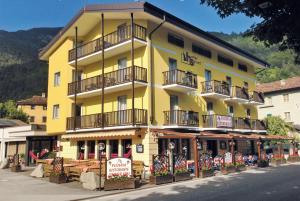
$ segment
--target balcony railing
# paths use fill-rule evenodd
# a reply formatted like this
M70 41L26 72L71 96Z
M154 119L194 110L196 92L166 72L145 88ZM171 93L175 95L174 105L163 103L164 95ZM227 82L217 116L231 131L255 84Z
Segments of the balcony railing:
M233 128L233 117L228 115L220 115L214 114L212 115L202 115L203 119L203 127L206 128Z
M209 93L216 93L224 95L230 96L230 90L229 85L225 82L224 82L213 80L209 81L206 81L201 83L202 87L202 94Z
M234 129L251 129L251 123L250 119L246 118L234 117L236 118L233 118L234 123L233 124Z
M193 74L194 73L186 72L181 70L175 69L176 70L172 70L164 72L163 73L163 85L167 85L176 84L185 86L193 88L197 88L197 75Z
M243 99L249 100L249 94L248 89L243 87L233 86L232 89L232 97Z
M104 47L105 49L116 45L131 39L131 27L130 25L121 29L108 34L104 36ZM99 38L94 40L86 43L77 47L77 58L81 58L102 50L102 37ZM141 40L146 40L146 28L136 24L134 24L134 37ZM76 49L74 48L69 51L69 61L71 61L75 60L76 54Z
M266 125L265 121L261 120L253 119L255 120L251 120L251 128L254 130L266 130Z
M179 110L173 110L169 111L164 111L164 125L169 125L186 126L199 126L199 117L198 112L189 111Z
M103 88L102 87L102 74L97 76L85 79L80 81L74 82L68 84L68 95L72 95L75 94L75 88L77 88L77 93L81 93L95 90ZM131 82L132 80L132 67L126 67L128 68L121 69L107 73L104 74L105 80L104 87L107 87L119 85L124 83ZM136 81L143 82L147 82L147 69L141 67L135 66L135 76L134 80Z
M68 117L67 120L67 130L74 130L74 118L76 118L76 129L82 129L101 128L102 126L102 115L103 114L100 113L96 114L88 115L73 117ZM129 110L122 110L104 113L104 127L123 126L125 126L132 125L133 119L132 113L132 109L127 109ZM135 109L135 125L147 125L147 110L141 109Z
M264 103L264 94L260 92L254 91L252 93L251 101L257 102L260 103Z

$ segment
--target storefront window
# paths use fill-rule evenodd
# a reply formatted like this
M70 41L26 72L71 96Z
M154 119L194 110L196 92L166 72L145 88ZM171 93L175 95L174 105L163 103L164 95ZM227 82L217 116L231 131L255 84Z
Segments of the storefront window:
M84 158L84 148L85 150L84 146L85 142L83 141L78 141L77 145L78 149L78 158L79 160L83 160Z
M189 160L191 160L191 150L190 143L190 139L182 139L182 153L186 155L186 159Z
M123 157L127 158L131 158L132 154L131 145L132 147L132 140L130 139L125 139L123 140L122 141L123 153Z
M167 148L168 144L167 139L158 139L158 152L159 154L163 154L166 155L167 153L168 146Z
M95 157L95 141L88 141L88 159L94 159Z
M110 140L110 150L111 148L110 157L113 158L117 158L118 156L118 140Z

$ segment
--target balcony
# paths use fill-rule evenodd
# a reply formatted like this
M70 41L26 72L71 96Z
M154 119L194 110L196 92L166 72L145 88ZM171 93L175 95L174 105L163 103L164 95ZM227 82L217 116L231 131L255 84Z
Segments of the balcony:
M230 98L226 98L225 101L229 102L238 103L243 103L241 104L249 102L249 93L247 88L235 86L232 86L231 89L231 96Z
M254 130L257 131L265 131L266 127L264 121L255 119L244 118L240 117L233 117L229 115L219 115L213 114L215 115L203 115L203 128L206 130L240 130L247 131L249 132Z
M224 82L213 80L210 81L206 81L201 83L201 89L202 87L201 96L206 97L221 99L229 98L230 96L230 90L229 85L225 82Z
M118 70L107 73L104 74L104 93L107 94L125 90L131 89L132 85L132 67L128 67L123 69ZM73 99L75 92L75 88L77 88L77 96L80 100L80 98L86 98L101 95L102 89L102 75L97 76L93 77L81 80L82 81L73 82L68 84L68 96ZM145 68L134 66L135 74L134 78L135 84L135 88L147 86L147 69Z
M264 103L264 94L260 92L254 91L251 93L250 100L247 104L252 105L263 105Z
M74 118L76 118L76 130L85 129L91 129L102 128L102 113L97 113L99 114L83 115L85 116L69 117L67 119L67 130L74 130ZM133 119L132 116L132 109L127 109L129 110L123 110L104 113L104 127L113 127L128 126L132 126ZM135 125L140 125L138 126L147 125L147 110L141 109L135 109Z
M191 111L177 110L172 110L170 111L164 111L164 125L173 127L174 126L194 127L194 126L198 127L199 125L199 117L198 112Z
M105 59L131 50L131 26L126 26L120 30L112 32L104 36L104 43ZM93 63L102 59L100 55L101 55L102 51L102 37L99 38L81 45L77 49L77 63L79 67ZM146 32L147 32L146 28L136 24L134 24L134 48L138 48L146 45ZM75 65L76 53L76 49L74 48L69 51L69 65Z
M197 88L197 75L194 74L189 72L185 72L181 70L175 69L177 70L172 70L164 72L163 73L163 88L167 90L170 90L178 92L184 92L195 91Z
M253 119L255 120L251 120L251 129L254 130L261 131L265 131L267 129L265 121L261 120Z

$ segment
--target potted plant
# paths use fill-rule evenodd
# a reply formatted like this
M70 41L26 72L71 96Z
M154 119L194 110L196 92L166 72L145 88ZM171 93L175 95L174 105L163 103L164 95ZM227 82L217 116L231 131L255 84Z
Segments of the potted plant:
M193 177L190 176L190 174L186 168L181 168L183 169L179 169L175 170L174 176L174 180L175 182L189 180Z
M49 182L59 184L68 182L67 181L67 177L65 173L51 172L49 178Z
M268 167L269 165L269 161L268 160L264 160L262 159L257 161L257 166L259 167L263 167L261 168L265 167Z
M236 166L236 171L240 171L239 172L247 170L246 169L246 165L245 164L241 162L237 162L235 166Z
M116 190L131 189L135 189L137 186L137 181L132 177L127 176L129 175L125 175L119 176L121 175L116 175L109 178L104 181L104 190Z
M224 174L234 173L236 170L236 168L234 164L232 163L228 163L224 165L225 166L221 168L221 172Z
M283 164L287 163L286 162L286 159L281 157L280 158L274 157L271 159L271 164L277 166Z
M295 162L299 162L300 160L300 159L299 155L292 155L288 157L287 161L292 163Z
M157 171L153 173L152 174L149 179L150 179L150 183L153 184L158 185L168 183L172 183L173 181L173 176L169 171L165 169L166 170Z
M209 167L202 167L202 169L200 171L200 176L199 174L200 178L202 178L210 177L214 176L214 172L213 168Z

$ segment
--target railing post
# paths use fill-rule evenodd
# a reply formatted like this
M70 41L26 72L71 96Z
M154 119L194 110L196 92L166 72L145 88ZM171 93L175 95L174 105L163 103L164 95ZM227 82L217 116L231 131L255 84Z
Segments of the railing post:
M135 99L134 101L135 97L135 93L134 86L135 88L134 84L135 76L134 57L134 28L133 13L131 13L131 54L132 70L132 126L136 125L135 124Z
M104 41L104 15L102 12L101 17L101 30L102 38L101 36L102 42L101 40L102 44L102 89L101 93L102 91L101 102L101 113L102 111L101 119L102 117L101 121L102 127L103 129L105 125L104 124L104 120L105 116L104 111L104 87L105 83L104 70L105 66L104 55L104 50L105 46Z

